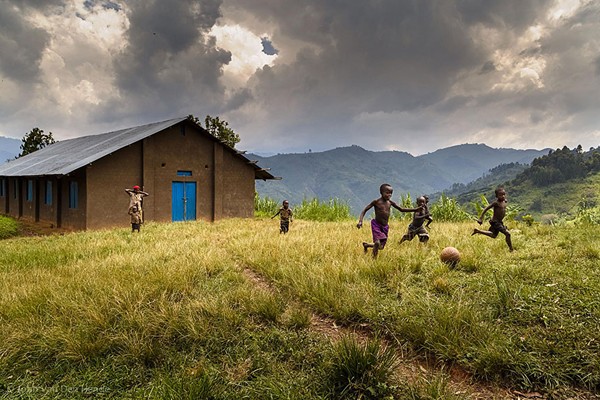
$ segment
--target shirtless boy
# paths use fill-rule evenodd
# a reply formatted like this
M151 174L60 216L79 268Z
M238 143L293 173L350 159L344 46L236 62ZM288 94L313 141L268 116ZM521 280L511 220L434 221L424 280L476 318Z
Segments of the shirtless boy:
M363 242L363 246L365 253L371 248L373 249L372 258L377 258L378 252L385 247L388 237L389 227L388 223L392 206L402 212L413 212L422 210L422 207L410 209L400 207L391 199L393 192L392 186L386 183L380 186L380 191L381 197L368 204L361 213L357 224L357 228L361 228L363 223L364 216L370 208L374 208L375 214L375 218L371 220L371 227L373 238L373 243L369 243Z
M412 222L409 224L407 233L403 236L399 243L402 243L407 240L410 241L416 236L418 236L421 243L426 243L429 239L429 235L426 229L423 225L426 219L428 221L426 227L434 220L430 216L426 205L427 201L426 197L422 196L417 199L417 206L422 207L422 208L414 212Z
M286 234L289 230L289 226L292 221L293 217L293 212L291 208L289 208L289 204L288 200L284 200L281 207L276 214L271 217L272 220L276 215L280 215L280 233Z
M503 187L499 187L495 190L496 200L490 204L482 211L481 215L477 221L481 226L483 218L488 210L493 209L493 215L489 222L490 222L490 227L489 231L486 231L475 228L473 231L472 235L481 234L492 238L496 238L499 232L505 235L506 242L511 252L514 251L511 240L511 234L503 223L503 219L506 214L507 201L506 196L506 192Z

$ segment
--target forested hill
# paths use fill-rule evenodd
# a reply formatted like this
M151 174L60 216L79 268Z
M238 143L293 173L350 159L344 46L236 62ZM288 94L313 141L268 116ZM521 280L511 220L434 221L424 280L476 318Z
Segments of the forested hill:
M551 150L547 154L533 160L530 165L526 165L514 163L501 165L493 169L484 177L465 185L454 185L452 189L444 192L448 196L454 198L462 205L467 207L472 204L479 201L482 194L490 200L494 198L494 188L501 184L507 187L511 204L515 205L520 209L522 214L530 214L537 218L544 216L575 215L584 208L597 207L599 203L600 194L598 190L600 181L600 147L584 151L579 147L571 150L565 146L561 149ZM434 194L431 200L435 200L439 194Z
M379 196L379 184L386 182L394 187L394 199L399 200L401 195L410 194L413 199L422 194L431 194L449 188L455 183L467 183L485 174L491 169L503 163L517 163L528 164L535 158L547 154L549 150L531 150L497 149L481 144L465 144L442 149L416 157L404 152L394 151L372 152L357 146L343 147L323 152L284 154L266 157L251 154L247 157L258 161L262 168L270 168L273 175L282 177L282 181L257 181L257 191L261 197L269 197L279 201L285 198L296 204L305 199L318 198L322 200L337 198L350 204L353 213L358 214L367 203Z

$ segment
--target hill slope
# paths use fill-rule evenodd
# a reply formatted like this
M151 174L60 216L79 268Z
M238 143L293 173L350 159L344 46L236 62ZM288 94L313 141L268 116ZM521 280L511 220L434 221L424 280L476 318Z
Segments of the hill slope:
M489 199L493 199L494 188L499 185L504 185L508 190L511 202L521 208L523 214L530 214L537 219L545 215L554 220L557 216L568 217L576 216L583 208L592 208L598 205L600 197L600 149L591 149L587 152L577 149L571 150L565 147L533 160L531 166L525 167L521 164L506 164L493 169L488 175L465 186L457 185L451 191L445 192L448 196L457 198L458 202L463 205L479 201L481 194L485 194Z
M543 150L494 149L482 144L466 144L436 151L428 154L416 157L404 152L394 151L375 152L366 150L358 146L342 147L320 153L284 154L268 157L249 155L250 158L258 160L261 166L270 168L273 175L283 177L281 181L257 182L257 191L261 197L270 197L278 200L288 198L293 204L316 197L323 200L337 198L348 202L353 213L358 214L365 205L379 195L378 189L380 184L386 182L391 184L395 190L395 199L399 199L401 195L411 194L413 198L421 194L431 194L448 188L455 183L467 183L481 176L499 164L515 162L528 163L547 152Z
M529 164L533 159L548 153L548 149L540 150L520 150L504 148L500 148L496 149L482 144L464 144L441 149L427 154L420 157L446 171L454 177L453 183L467 183L476 180L489 170L499 165L512 163Z
M20 152L21 140L5 137L0 136L0 164L1 164L10 159L14 159Z

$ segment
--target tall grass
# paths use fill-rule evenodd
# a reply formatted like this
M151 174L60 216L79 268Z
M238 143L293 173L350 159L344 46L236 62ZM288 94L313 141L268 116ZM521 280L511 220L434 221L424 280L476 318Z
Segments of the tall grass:
M337 199L331 199L327 201L322 201L316 198L309 199L304 199L299 205L289 205L293 210L294 219L300 219L314 221L341 221L353 219L350 211L350 207L347 203ZM268 197L261 198L257 193L254 201L255 217L270 217L277 213L281 205L274 200Z
M347 336L336 344L331 363L331 385L336 395L342 398L371 399L381 399L393 394L391 378L398 361L398 354L392 349L384 345L379 340L370 340L364 343L359 343L355 337Z
M14 219L0 215L0 240L16 236L18 233L18 225Z
M350 206L346 203L338 199L331 199L325 203L316 198L310 200L304 199L301 204L294 209L295 218L313 221L341 221L353 219L353 217L350 212Z
M415 241L397 244L406 227L404 221L391 221L390 240L376 261L364 254L360 243L371 236L367 229L356 229L354 221L328 222L297 220L288 235L278 235L272 221L231 219L214 223L146 224L139 236L126 229L0 241L0 398L28 398L23 392L36 391L29 398L85 398L83 391L96 391L113 398L282 398L327 399L349 393L366 398L376 395L415 399L449 395L444 374L412 382L392 373L389 350L456 366L475 378L529 391L596 394L600 387L600 344L598 289L600 285L600 227L553 227L508 221L516 251L508 252L505 241L470 235L474 222L432 224L427 246ZM387 343L374 341L339 344L311 328L310 316L312 312L331 317L337 326L366 328ZM440 250L451 244L463 255L456 268L450 269L438 259ZM243 271L250 268L270 285L256 284ZM72 392L59 392L63 386Z
M257 236L252 242L253 251L237 255L276 283L284 290L293 293L318 312L332 316L342 324L367 324L380 333L409 346L417 352L445 362L456 363L482 379L509 383L525 390L545 390L572 385L595 391L600 383L600 374L595 367L600 361L595 345L600 339L595 322L600 316L600 310L593 295L600 285L599 252L592 247L600 238L600 229L593 227L586 230L532 226L507 220L517 251L509 253L504 241L470 235L475 223L435 223L430 226L430 240L427 246L412 241L399 246L394 241L404 233L405 225L400 221L392 221L388 244L376 261L362 254L361 242L371 236L369 231L352 229L353 224L299 222L295 229L296 233L283 240L270 240ZM439 261L439 251L450 244L462 253L462 260L455 269L450 269ZM577 358L573 358L573 349L577 349ZM591 345L582 347L582 340Z

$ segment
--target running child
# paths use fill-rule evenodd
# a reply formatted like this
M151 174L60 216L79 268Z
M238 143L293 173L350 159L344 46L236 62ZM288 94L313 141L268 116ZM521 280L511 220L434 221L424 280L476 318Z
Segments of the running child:
M387 243L389 228L388 224L391 211L391 206L402 212L414 212L422 209L422 207L410 209L400 207L391 199L393 192L392 186L386 183L380 186L380 191L381 197L368 204L361 213L357 224L357 228L361 229L364 216L370 208L374 208L375 218L371 220L371 227L373 239L373 243L363 242L363 247L365 254L371 247L373 250L372 257L377 258L379 250L383 249Z
M483 221L483 218L488 210L493 209L493 217L489 220L490 224L489 232L475 228L473 231L472 235L481 234L495 239L499 233L503 233L507 244L511 253L514 249L511 240L511 234L503 223L503 219L506 214L507 203L506 192L503 187L499 187L495 190L496 200L487 206L482 212L477 222L481 225Z
M276 215L280 215L280 233L286 234L289 230L289 226L292 221L293 217L293 212L291 208L289 208L289 202L286 200L284 200L281 207L276 214L271 217L272 220Z

